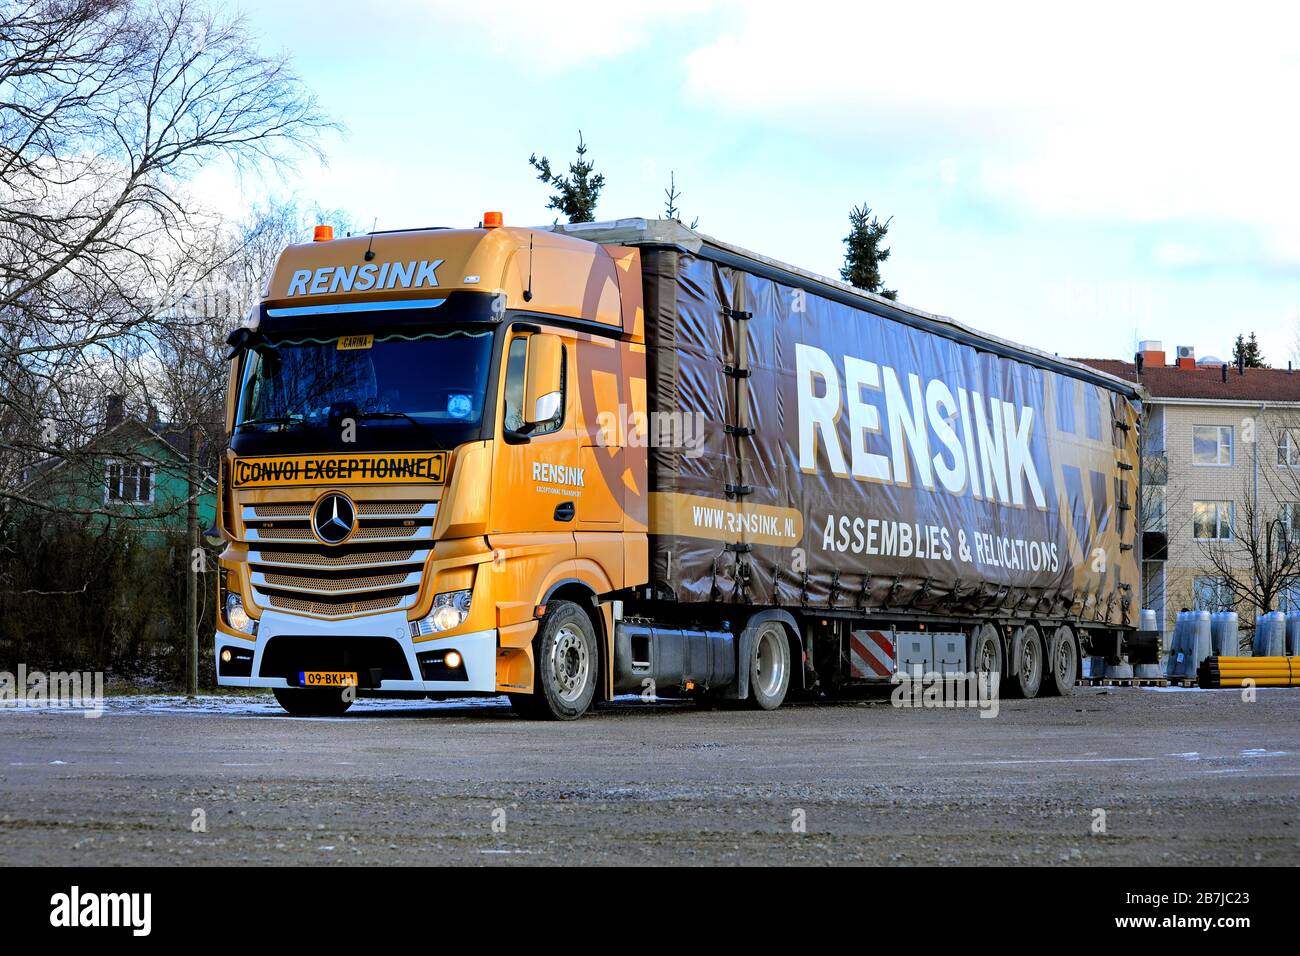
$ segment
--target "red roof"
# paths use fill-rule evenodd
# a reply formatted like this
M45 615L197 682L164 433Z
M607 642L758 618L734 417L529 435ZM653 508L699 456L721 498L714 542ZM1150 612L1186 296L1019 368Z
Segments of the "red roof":
M1140 383L1156 398L1195 399L1252 402L1300 402L1300 372L1292 372L1285 369L1246 369L1240 375L1235 366L1229 366L1225 382L1221 366L1198 367L1190 369L1173 366L1145 366L1140 377L1136 375L1134 363L1117 360L1081 358L1074 360L1115 376Z

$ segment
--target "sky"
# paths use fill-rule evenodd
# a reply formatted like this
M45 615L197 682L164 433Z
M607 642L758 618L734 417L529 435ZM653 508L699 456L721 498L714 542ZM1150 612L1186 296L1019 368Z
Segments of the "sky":
M308 159L278 177L234 176L218 165L203 173L195 189L233 215L274 194L345 212L361 227L475 226L486 209L502 210L508 225L548 225L556 216L526 160L533 152L567 166L580 129L606 182L597 217L662 216L669 174L675 175L683 218L710 235L828 275L839 275L850 208L864 202L891 221L884 278L906 303L1060 355L1131 359L1138 339L1227 358L1236 333L1254 331L1273 366L1294 359L1300 313L1300 5L1116 3L857 3L688 0L580 5L501 2L279 0L239 6L265 53L283 52L343 132L322 137L327 164Z

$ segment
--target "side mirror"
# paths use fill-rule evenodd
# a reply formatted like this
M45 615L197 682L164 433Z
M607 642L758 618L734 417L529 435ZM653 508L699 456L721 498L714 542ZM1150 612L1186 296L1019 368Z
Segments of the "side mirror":
M563 344L559 336L549 333L540 333L530 336L525 377L524 399L522 412L525 423L530 426L550 421L560 410L562 398Z

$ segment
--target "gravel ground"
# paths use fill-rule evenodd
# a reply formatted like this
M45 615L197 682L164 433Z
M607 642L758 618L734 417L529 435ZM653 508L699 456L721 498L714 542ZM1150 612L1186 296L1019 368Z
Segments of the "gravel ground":
M0 710L0 864L731 864L1298 864L1300 856L1300 690L1265 690L1250 704L1233 692L1080 688L1072 698L1003 703L995 720L970 711L898 710L884 700L788 705L778 712L700 711L689 705L617 701L574 723L544 724L519 720L500 699L440 704L364 701L339 720L282 717L271 697L113 697L100 720L64 713ZM1091 832L1099 811L1105 812L1105 834ZM207 832L193 832L196 811L202 811Z

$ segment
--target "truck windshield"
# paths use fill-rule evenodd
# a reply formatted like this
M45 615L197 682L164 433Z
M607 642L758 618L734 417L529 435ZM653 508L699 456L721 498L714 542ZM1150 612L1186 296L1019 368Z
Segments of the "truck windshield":
M290 334L264 342L248 353L244 369L236 431L237 435L274 434L286 439L288 433L326 429L337 431L350 418L358 432L402 429L463 434L482 421L493 342L491 330L446 329L435 332L402 332L293 338Z

